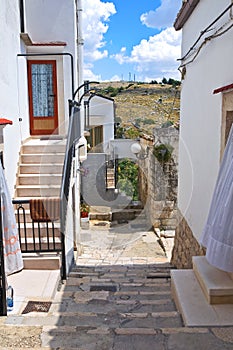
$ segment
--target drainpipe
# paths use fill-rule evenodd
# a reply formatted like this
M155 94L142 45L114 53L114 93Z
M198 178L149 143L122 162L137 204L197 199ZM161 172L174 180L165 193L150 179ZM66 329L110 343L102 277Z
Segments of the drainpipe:
M84 43L82 27L82 15L83 11L82 6L82 1L80 0L76 0L76 21L77 41L77 62L78 82L78 87L83 81L83 47Z
M73 55L70 53L62 53L58 52L60 53L33 53L21 54L17 54L17 57L25 57L48 56L66 56L70 57L71 71L71 84L72 94L72 98L73 100L75 96L74 85L74 62Z
M25 25L24 10L24 0L19 0L19 4L20 18L20 31L21 33L25 33Z

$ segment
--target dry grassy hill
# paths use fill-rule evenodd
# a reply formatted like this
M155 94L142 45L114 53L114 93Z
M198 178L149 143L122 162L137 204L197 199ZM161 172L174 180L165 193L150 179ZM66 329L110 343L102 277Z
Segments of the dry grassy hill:
M133 122L142 130L150 134L153 128L161 125L168 121L175 123L179 123L180 99L180 86L174 86L166 84L137 83L121 82L104 82L94 87L96 92L114 99L116 106L116 120L121 122L121 126L126 127L131 127Z

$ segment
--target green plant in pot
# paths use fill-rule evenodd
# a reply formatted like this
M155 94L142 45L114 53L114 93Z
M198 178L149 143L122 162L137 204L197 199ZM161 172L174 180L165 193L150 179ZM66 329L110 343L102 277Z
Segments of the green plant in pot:
M171 145L167 144L159 144L161 145L154 146L153 153L153 154L159 162L164 163L162 162L167 162L171 159L173 150L174 149Z
M86 203L81 203L80 208L80 217L83 218L87 218L89 214L90 208Z

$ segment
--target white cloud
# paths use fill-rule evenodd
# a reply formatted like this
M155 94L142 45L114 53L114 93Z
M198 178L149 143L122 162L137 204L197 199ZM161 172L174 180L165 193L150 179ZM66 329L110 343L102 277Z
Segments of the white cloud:
M135 70L140 74L152 76L158 75L161 70L165 77L172 77L176 76L179 77L177 70L178 65L176 60L180 55L180 47L181 33L174 30L174 28L167 28L157 35L151 36L148 40L144 39L137 45L133 47L130 56L126 56L125 53L126 52L124 48L117 54L112 57L120 64L129 63L133 63L135 66Z
M99 0L83 0L83 27L84 49L84 57L87 62L99 60L108 56L108 51L103 49L106 44L104 40L104 35L107 31L109 27L107 23L109 20L111 15L115 14L116 10L114 4L109 2L107 3L103 3Z
M152 10L150 11L141 15L140 19L141 19L142 23L148 27L154 28L163 29L167 27L171 27L175 21L175 17L181 7L182 1L183 0L162 0L160 8L159 6L155 11Z

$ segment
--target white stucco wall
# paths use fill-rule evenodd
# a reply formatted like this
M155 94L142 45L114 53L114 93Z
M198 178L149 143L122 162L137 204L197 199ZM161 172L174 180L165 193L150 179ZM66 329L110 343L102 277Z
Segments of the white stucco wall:
M26 70L26 63L25 59L19 60L16 54L24 52L25 49L20 40L20 19L18 5L18 1L16 0L9 1L1 0L0 21L0 86L0 118L6 118L13 121L13 125L9 125L5 127L3 132L4 136L4 159L5 171L7 180L11 195L13 196L13 191L17 166L18 156L22 138L23 139L29 136L29 123L28 118L24 118L28 110L27 102L25 104L25 95L27 100L27 85L25 79L20 79ZM19 118L23 118L20 123Z
M90 125L93 126L103 125L103 141L105 148L109 141L114 139L114 101L104 98L97 96L94 97L90 99Z
M76 43L77 33L76 20L75 1L69 0L64 1L62 0L36 0L38 1L25 0L25 11L26 15L25 26L25 30L29 35L33 42L54 42L58 41L67 43L65 47L51 47L47 46L41 47L29 47L28 52L39 53L68 53L73 56L74 74L74 90L82 83L78 81L77 66L78 66L77 55L77 47ZM66 121L68 118L68 99L72 99L71 78L71 60L69 56L65 55L63 58L63 65L60 67L61 56L57 57L59 71L58 69L58 84L62 85L62 89L58 90L59 94L59 118L65 117ZM39 59L50 59L47 57L42 57ZM40 24L43 17L43 25ZM57 59L53 55L52 59ZM67 130L67 124L65 128Z
M233 71L232 58L233 52L232 29L220 37L207 42L200 51L195 60L191 63L186 65L186 74L182 83L181 102L180 140L179 163L179 182L178 205L197 239L200 237L208 212L214 186L219 168L220 160L221 131L222 117L222 98L221 93L216 95L213 94L214 89L233 83ZM183 27L182 56L190 49L200 34L211 22L215 20L224 9L231 4L229 0L214 1L212 0L201 0L189 19ZM229 11L222 19L213 26L214 30L208 31L207 36L213 34L215 30L230 19ZM182 63L186 63L194 56L191 56ZM203 42L203 37L198 45Z
M4 162L6 170L6 175L12 197L13 196L18 158L21 142L30 136L29 125L28 100L27 70L26 57L17 57L17 54L32 52L35 53L35 47L26 47L20 37L20 23L19 4L18 0L2 0L0 14L0 80L0 118L6 118L13 121L13 125L9 125L4 128ZM77 77L77 55L76 38L77 34L76 21L75 1L71 0L36 0L38 1L25 0L25 30L34 42L63 41L67 43L67 47L36 47L37 52L55 52L68 52L72 54L74 58L74 88L76 89L79 84ZM58 59L58 71L59 108L60 116L66 116L68 120L68 99L72 98L71 83L71 70L70 59L67 55L63 60Z

